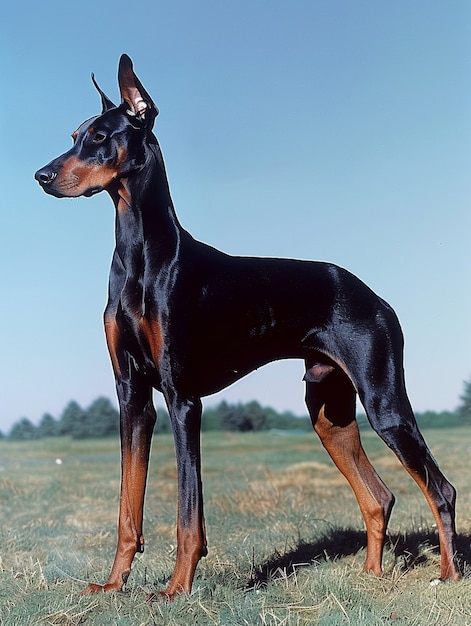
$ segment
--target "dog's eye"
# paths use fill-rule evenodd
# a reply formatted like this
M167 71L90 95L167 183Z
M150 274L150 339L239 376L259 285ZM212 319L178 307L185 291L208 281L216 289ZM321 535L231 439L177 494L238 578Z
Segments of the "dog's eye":
M94 135L92 141L97 144L102 143L106 140L107 136L106 133L98 131Z

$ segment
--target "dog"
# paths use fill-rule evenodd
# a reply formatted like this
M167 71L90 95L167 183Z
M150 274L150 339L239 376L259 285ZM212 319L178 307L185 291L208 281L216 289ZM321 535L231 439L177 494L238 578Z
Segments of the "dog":
M135 553L144 551L143 512L150 446L156 415L152 399L153 388L163 393L169 411L175 442L178 473L177 555L174 571L162 595L169 599L182 592L190 593L197 564L207 553L202 491L200 437L202 398L224 388L260 366L279 359L298 358L305 361L306 404L315 430L334 462L351 485L365 522L367 535L365 571L380 575L386 529L395 498L375 471L362 448L355 415L357 394L372 427L396 455L425 495L437 524L441 554L440 579L459 579L455 555L455 489L441 473L418 428L404 385L402 330L393 309L354 275L331 263L285 259L230 256L194 239L180 224L175 213L159 144L152 130L158 109L134 72L131 58L122 54L117 72L122 102L117 107L91 78L101 97L102 112L81 124L73 134L74 146L34 174L44 191L58 198L88 196L107 190L116 208L116 243L110 271L108 302L104 314L105 332L115 378L120 411L122 473L116 556L106 584L90 584L83 593L121 589L128 578Z

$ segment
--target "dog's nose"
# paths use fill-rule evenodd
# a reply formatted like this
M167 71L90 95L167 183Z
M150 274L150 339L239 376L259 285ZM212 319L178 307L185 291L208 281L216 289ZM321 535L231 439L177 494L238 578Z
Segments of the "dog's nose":
M47 168L39 169L35 174L35 178L40 185L44 186L49 184L57 177L57 173Z

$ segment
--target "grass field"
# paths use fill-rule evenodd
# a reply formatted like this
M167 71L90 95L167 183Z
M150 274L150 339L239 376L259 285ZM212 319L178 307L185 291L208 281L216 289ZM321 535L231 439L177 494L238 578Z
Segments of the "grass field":
M172 439L167 434L154 438L145 515L146 552L137 557L124 593L82 597L80 593L88 581L105 582L114 554L120 476L118 440L74 441L64 438L34 441L30 443L0 442L0 625L148 625L295 626L307 624L333 625L471 625L471 500L471 433L466 429L425 431L425 436L446 475L457 486L459 547L466 576L459 582L430 586L440 569L432 515L417 487L374 433L363 433L365 447L376 468L398 498L389 526L390 540L384 558L384 574L380 579L361 573L365 541L361 517L349 487L331 463L314 434L299 435L206 433L203 438L203 472L210 555L200 563L191 596L180 597L173 603L146 603L146 594L164 585L175 560L176 477Z

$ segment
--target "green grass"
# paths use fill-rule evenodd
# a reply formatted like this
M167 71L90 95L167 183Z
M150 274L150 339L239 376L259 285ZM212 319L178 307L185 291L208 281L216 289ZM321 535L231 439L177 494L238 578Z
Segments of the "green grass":
M458 513L459 549L464 558L465 576L461 582L430 586L440 567L432 516L418 488L376 436L369 432L362 435L369 457L398 499L389 526L391 540L384 556L384 574L380 579L362 573L365 540L362 521L353 495L313 434L298 435L206 433L203 438L203 470L209 555L200 562L192 593L170 604L162 602L146 603L146 595L164 585L173 568L175 553L176 474L171 436L161 434L154 439L145 516L146 553L135 558L132 574L123 593L81 597L80 593L88 581L105 582L114 555L119 489L119 444L118 440L74 441L64 438L34 441L29 443L0 441L0 625L146 625L297 626L306 624L333 625L471 625L471 579L467 561L471 560L470 433L466 428L425 432L426 438L445 473L459 490Z

